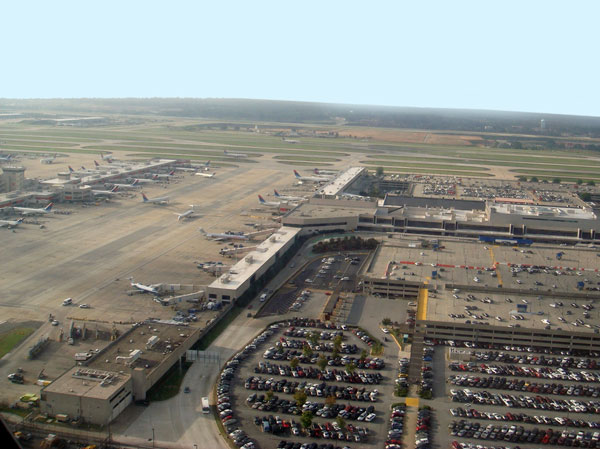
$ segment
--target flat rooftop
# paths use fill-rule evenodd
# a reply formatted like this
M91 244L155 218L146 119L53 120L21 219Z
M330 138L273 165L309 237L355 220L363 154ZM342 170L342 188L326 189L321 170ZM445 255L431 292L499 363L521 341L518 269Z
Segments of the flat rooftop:
M172 350L180 346L196 328L197 326L175 325L150 322L139 325L124 337L108 347L97 355L87 364L88 368L98 369L108 371L118 371L122 370L126 372L131 368L146 368L146 377L159 365ZM135 349L142 350L141 356L131 364L116 358L127 356ZM151 336L158 336L160 341L148 350L146 344Z
M364 167L350 167L342 172L324 186L317 190L316 195L334 196L340 194L354 179L367 169Z
M304 203L300 205L288 214L283 220L284 224L288 218L292 219L321 218L334 218L346 216L356 217L359 214L374 214L376 210L376 203L362 200L345 199L337 201L335 206L324 204L319 204L312 202Z
M257 246L255 250L246 254L243 259L231 267L229 271L210 284L208 288L235 290L248 280L262 265L273 257L276 253L299 233L301 229L297 228L282 226L268 238Z
M496 213L505 214L529 216L542 217L546 217L550 220L555 219L571 218L581 220L595 220L597 217L591 209L584 209L580 208L548 206L530 205L504 204L496 204L492 206L495 210Z
M47 392L99 399L108 399L121 388L132 377L126 372L119 372L90 369L90 367L76 366L65 373L42 390Z
M417 197L412 197L387 194L383 202L383 206L389 207L392 206L406 206L434 208L441 208L461 210L485 210L486 202L479 200L445 199L447 198Z

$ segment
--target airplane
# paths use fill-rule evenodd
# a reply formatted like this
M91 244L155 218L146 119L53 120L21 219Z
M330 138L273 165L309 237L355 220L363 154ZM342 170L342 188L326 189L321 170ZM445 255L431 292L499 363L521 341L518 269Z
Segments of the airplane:
M109 163L112 163L113 159L114 159L112 155L113 154L104 155L103 152L100 152L101 159Z
M175 170L171 170L168 174L153 174L153 179L168 179L172 177L175 173Z
M120 188L118 189L123 189L125 190L130 189L134 189L140 187L139 182L140 181L136 179L130 184L125 184L113 183L113 186Z
M195 173L196 176L200 176L209 178L213 178L215 175L214 171L213 173Z
M190 166L197 169L199 168L203 170L204 171L210 171L210 166L211 162L209 159L206 163L202 164L190 164Z
M56 152L53 156L45 158L40 159L40 162L44 164L52 164L55 159L57 155Z
M197 172L198 168L179 167L176 167L175 170L187 172Z
M267 201L260 195L258 195L259 203L261 206L270 207L274 207L278 208L284 203L280 201L275 202Z
M148 199L144 193L142 193L143 201L145 203L149 203L160 204L160 205L167 204L169 201L169 196L152 198Z
M299 142L298 140L287 139L284 137L282 137L282 140L287 143L295 144Z
M0 155L0 162L6 162L11 161L13 156L10 154L6 154L8 155Z
M278 194L280 193L276 190L274 190L274 194L276 198L281 200L300 201L304 201L305 199L304 197L290 196Z
M23 222L23 219L20 219L16 220L0 220L0 227L6 227L10 229L11 228L16 227L19 225Z
M180 214L179 213L175 213L178 217L178 221L179 221L183 218L187 218L192 216L195 212L194 207L195 207L194 205L190 205L190 207L193 209L190 209Z
M320 170L317 168L314 169L314 174L318 176L325 175L323 176L331 175L335 175L339 172L335 171L327 170Z
M247 236L242 234L228 233L206 233L203 228L199 228L199 232L203 234L206 237L212 239L216 241L233 240L248 240Z
M118 190L119 187L115 185L111 190L92 190L92 193L97 196L101 196L106 195L110 196L111 195L115 195L119 193Z
M136 178L135 177L134 181L141 184L146 183L155 183L159 181L156 179L137 178Z
M295 176L299 181L318 182L326 182L332 179L332 176L302 176L295 170L293 170Z
M224 150L224 155L227 156L237 158L247 158L248 156L248 154L242 153L231 153L226 150Z
M51 210L53 206L53 204L51 201L46 207L42 208L38 208L20 207L16 206L12 209L19 212L23 215L27 215L44 214L51 213Z
M139 291L143 293L147 293L158 294L159 292L156 286L152 285L147 285L139 283L134 282L133 278L129 278L131 282L131 286L138 289Z

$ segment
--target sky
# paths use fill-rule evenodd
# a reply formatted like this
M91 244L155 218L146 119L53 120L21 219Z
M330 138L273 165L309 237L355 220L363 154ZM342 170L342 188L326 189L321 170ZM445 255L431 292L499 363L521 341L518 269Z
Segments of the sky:
M25 1L1 2L0 98L159 97L246 98L399 106L484 109L600 116L599 63L600 1L504 0L446 1L285 1L122 1Z

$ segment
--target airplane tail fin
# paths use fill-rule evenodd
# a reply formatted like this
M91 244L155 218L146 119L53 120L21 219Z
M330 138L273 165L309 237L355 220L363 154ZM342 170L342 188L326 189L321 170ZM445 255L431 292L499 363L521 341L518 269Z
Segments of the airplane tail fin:
M134 180L131 185L131 186L135 186L138 185L138 179L134 179Z
M17 220L16 223L19 224L23 223L24 220L21 218Z
M45 211L50 212L53 206L53 202L50 202L44 209Z
M210 162L212 161L208 160L205 164L206 167L210 166Z
M201 234L206 235L206 232L205 231L201 226L198 230Z
M258 195L259 202L262 204L266 202L265 201L264 198L260 195Z
M141 194L143 198L143 202L148 202L148 199L144 193Z
M70 165L68 166L69 172L73 173L75 171L73 169Z
M293 170L294 174L296 178L300 178L301 177L299 173L295 170Z
M275 197L280 197L280 195L277 191L277 190L274 189L274 193Z
M111 188L111 192L114 193L118 191L118 186L114 186L112 190Z
M99 167L99 163L98 165L97 161L94 160L94 163L96 167Z
M169 175L172 176L175 174L175 170L171 170L173 171L169 172Z
M314 169L314 174L319 175L320 173L319 174L319 169L317 168Z

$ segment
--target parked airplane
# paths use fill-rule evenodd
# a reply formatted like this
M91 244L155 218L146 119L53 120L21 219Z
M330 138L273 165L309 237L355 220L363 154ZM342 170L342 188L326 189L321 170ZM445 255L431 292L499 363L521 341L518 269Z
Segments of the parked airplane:
M40 162L44 164L52 164L55 159L57 155L56 152L54 155L49 157L40 159Z
M213 173L195 173L196 176L200 176L209 178L213 178L215 175L214 171Z
M237 158L247 158L248 156L248 154L242 153L231 153L226 150L224 150L224 155L227 156Z
M113 154L107 154L106 156L102 153L104 152L100 152L101 159L111 164L114 159L112 155Z
M96 196L109 196L118 194L118 189L119 187L115 185L111 190L92 190L92 193Z
M233 233L206 233L203 228L199 228L199 232L203 234L206 238L212 239L216 241L233 240L248 240L248 237L246 235Z
M211 162L209 159L206 163L202 164L190 164L190 166L197 169L201 169L204 171L210 171L210 166Z
M131 286L137 289L141 292L146 293L158 294L159 292L157 286L158 285L147 285L139 283L137 283L132 279L134 278L129 278L131 282Z
M140 184L147 183L155 183L159 181L156 179L137 178L136 178L133 180Z
M287 139L284 137L282 137L282 140L287 143L295 144L299 142L298 140Z
M113 183L113 186L115 186L119 188L120 189L126 190L131 189L135 189L139 187L141 187L139 183L139 180L135 179L131 184L127 184Z
M177 167L174 169L178 171L191 172L197 172L198 168L179 167L178 167Z
M145 203L149 203L160 204L160 205L167 204L169 201L169 196L152 198L148 199L144 193L142 193L143 201Z
M274 194L276 198L281 200L298 201L304 201L305 199L304 197L292 196L278 194L280 193L276 190L274 190Z
M259 203L261 206L279 208L283 203L280 201L273 202L271 201L267 201L260 195L258 195Z
M320 170L317 168L314 169L314 174L319 176L324 175L324 176L331 175L335 175L339 172L335 171L327 170Z
M332 176L302 176L295 170L293 170L295 176L299 181L318 182L326 182L332 179Z
M195 207L194 205L190 205L190 207L193 209L190 209L180 214L179 213L175 213L178 217L178 221L179 221L183 218L187 218L192 216L195 212L194 207Z
M19 212L23 215L29 215L44 214L51 213L51 210L53 206L53 204L51 201L46 207L42 208L38 208L20 207L16 206L12 209Z
M8 155L0 155L0 162L6 162L11 161L13 156L10 154L6 154Z
M171 170L168 174L153 174L153 179L168 179L172 177L175 173L175 170Z
M23 219L20 219L16 220L0 220L0 227L6 227L10 229L11 228L16 227L19 225L23 222Z

